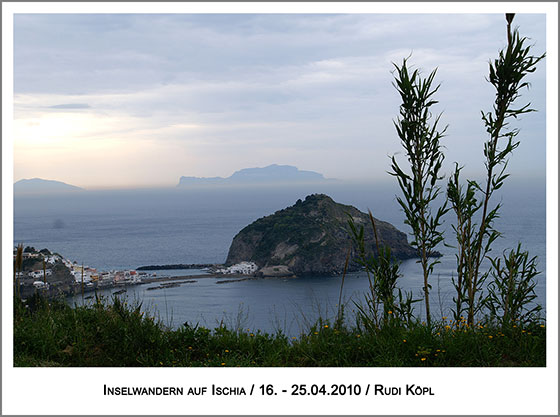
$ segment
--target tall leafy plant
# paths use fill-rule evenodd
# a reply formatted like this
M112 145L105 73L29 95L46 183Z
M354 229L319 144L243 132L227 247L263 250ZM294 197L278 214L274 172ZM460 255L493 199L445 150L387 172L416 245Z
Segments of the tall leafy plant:
M495 89L495 99L492 111L482 112L482 119L489 137L484 145L486 176L485 182L481 184L472 180L467 181L467 186L462 186L460 180L460 167L456 165L455 171L448 183L447 192L448 198L457 218L457 224L454 228L458 244L457 267L458 279L454 282L457 293L455 299L455 315L460 316L466 311L468 324L473 325L475 316L483 306L482 287L490 271L481 272L481 264L491 250L492 243L501 235L494 227L494 222L498 218L501 203L491 204L491 196L501 188L509 175L506 171L509 156L520 145L516 138L520 130L509 126L510 119L535 110L530 108L530 103L519 107L514 104L520 95L520 91L529 86L525 79L528 74L535 72L537 63L545 57L531 55L531 46L526 46L527 38L521 38L517 29L512 30L511 24L515 14L506 14L508 43L506 48L499 52L499 57L490 63L488 80ZM480 215L478 224L474 219Z
M400 114L394 123L408 162L408 168L402 168L393 155L390 174L396 177L403 196L396 199L405 213L405 223L411 227L413 239L411 245L417 249L423 273L423 286L427 323L431 322L429 295L431 287L429 277L438 261L434 256L436 246L443 241L442 218L447 210L445 203L437 208L433 208L442 190L438 183L444 178L441 172L444 156L440 142L447 127L439 129L440 114L434 118L430 108L438 102L433 98L440 85L433 86L436 70L432 71L427 77L423 78L417 69L410 73L406 58L400 66L394 64L396 72L394 85L401 97Z
M534 302L537 297L535 291L536 283L534 279L537 274L536 257L530 258L528 251L522 251L520 243L516 249L503 254L503 258L499 257L491 259L492 265L491 273L493 278L487 289L489 293L486 301L491 317L497 320L502 327L508 327L518 323L523 323L532 321L538 317L542 307Z
M374 216L368 210L369 217L374 235L376 256L370 248L366 247L363 224L357 227L351 215L348 221L352 239L357 251L357 261L365 270L369 280L370 290L365 297L365 305L355 304L358 311L358 322L363 326L365 330L371 332L390 324L410 324L414 318L412 304L420 300L413 300L411 293L404 292L397 285L397 281L400 276L399 263L392 255L390 247L381 243L378 236ZM378 313L381 306L382 312L381 318Z

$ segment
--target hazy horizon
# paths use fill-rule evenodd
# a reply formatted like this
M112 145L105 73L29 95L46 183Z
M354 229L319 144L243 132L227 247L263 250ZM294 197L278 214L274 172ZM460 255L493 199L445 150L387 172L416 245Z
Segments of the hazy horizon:
M178 193L192 191L231 191L240 190L245 191L264 190L307 189L311 190L310 193L314 193L313 186L317 187L318 193L322 193L322 189L342 187L369 187L385 189L393 189L399 196L401 192L395 179L387 174L387 178L368 179L358 180L346 180L332 179L333 181L320 182L314 183L310 182L296 183L282 182L284 183L264 183L256 184L252 183L246 184L241 183L233 184L205 185L180 187L176 184L162 185L157 186L141 184L127 187L121 186L97 186L79 187L81 190L62 191L63 194L70 194L84 192L97 193L110 192L162 192L169 191ZM538 189L542 188L542 192L546 192L546 180L539 178L510 177L507 181L508 186L507 189L525 188ZM37 192L15 192L13 197L39 196L49 194L49 190ZM485 179L481 176L468 179L482 183ZM447 177L440 185L443 191L445 189ZM76 184L64 183L70 185L75 186Z
M390 155L403 154L392 122L398 114L399 98L392 84L392 65L410 56L410 63L426 73L438 67L437 82L441 84L436 112L443 111L442 124L450 126L442 143L446 148L445 171L451 173L454 161L464 166L464 177L477 177L484 171L482 147L486 136L479 111L492 109L493 88L486 80L489 62L506 43L506 21L501 14L18 14L14 15L14 181L35 177L59 181L87 189L163 188L176 186L181 176L226 177L243 168L262 167L272 164L289 165L347 182L389 181ZM513 154L508 169L512 176L544 181L546 170L546 62L528 77L532 88L523 92L518 104L530 103L538 112L527 114L513 124L521 130L519 147ZM534 55L545 52L546 14L516 14L514 23L534 46Z

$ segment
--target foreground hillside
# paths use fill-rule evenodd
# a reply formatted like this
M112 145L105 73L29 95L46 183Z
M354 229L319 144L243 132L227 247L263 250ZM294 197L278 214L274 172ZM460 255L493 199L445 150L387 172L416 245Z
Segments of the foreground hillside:
M144 314L138 306L132 307L117 299L107 304L99 302L86 307L71 307L62 302L47 303L39 298L33 298L25 305L20 301L15 301L14 316L14 366L89 366L212 367L233 366L251 367L270 366L296 367L334 366L339 367L360 366L453 367L474 366L546 366L546 333L544 325L537 323L505 329L483 323L469 329L464 322L455 323L445 319L429 327L421 323L402 324L397 322L391 323L376 331L366 331L358 325L342 324L319 321L299 338L289 338L282 334L266 334L245 329L230 329L219 327L213 330L186 324L175 330L168 329L157 320Z

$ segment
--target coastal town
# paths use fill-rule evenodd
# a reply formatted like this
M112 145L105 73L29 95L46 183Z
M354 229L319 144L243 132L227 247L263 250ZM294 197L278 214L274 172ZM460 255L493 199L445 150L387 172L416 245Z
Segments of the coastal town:
M50 297L71 295L93 291L99 289L116 288L156 282L158 286L146 288L151 289L167 288L179 285L179 282L166 283L166 281L176 281L187 278L219 277L225 275L246 278L254 275L258 268L254 262L243 262L227 267L223 265L207 265L200 275L190 276L168 276L151 273L141 269L100 271L96 268L85 265L65 258L57 253L53 253L47 249L38 250L28 246L21 250L21 264L17 265L18 248L14 248L14 284L20 296L25 298L37 293ZM182 282L196 282L192 280Z

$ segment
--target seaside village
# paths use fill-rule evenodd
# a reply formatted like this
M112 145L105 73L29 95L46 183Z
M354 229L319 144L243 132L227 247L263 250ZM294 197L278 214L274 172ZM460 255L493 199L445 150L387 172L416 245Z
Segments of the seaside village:
M47 249L42 249L38 251L32 247L27 247L23 250L21 266L15 272L15 285L19 285L20 296L24 298L33 294L39 290L46 295L50 296L64 294L77 294L82 291L87 292L97 289L135 285L151 282L165 280L165 276L156 277L156 273L150 274L144 271L128 270L119 271L115 270L101 272L95 268L83 265L75 261L73 262L56 253L52 253ZM226 268L213 268L210 272L217 275L253 275L259 267L252 262L242 262ZM16 265L17 248L14 248L14 265Z

